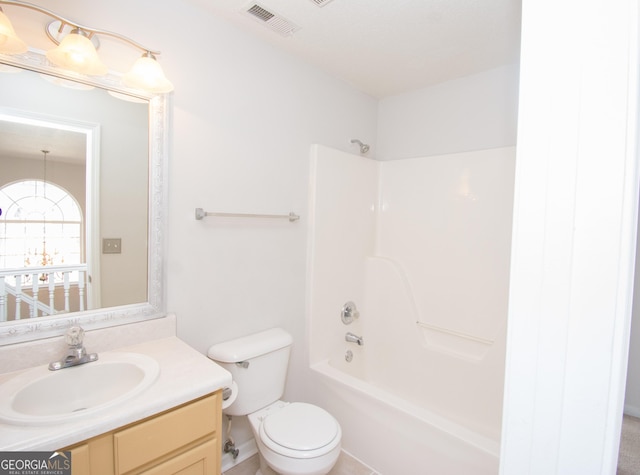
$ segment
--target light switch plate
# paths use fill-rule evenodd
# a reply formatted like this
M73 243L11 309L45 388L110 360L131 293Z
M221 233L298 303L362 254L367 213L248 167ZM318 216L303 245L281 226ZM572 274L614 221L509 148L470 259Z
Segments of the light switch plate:
M103 238L102 245L102 254L121 254L121 238Z

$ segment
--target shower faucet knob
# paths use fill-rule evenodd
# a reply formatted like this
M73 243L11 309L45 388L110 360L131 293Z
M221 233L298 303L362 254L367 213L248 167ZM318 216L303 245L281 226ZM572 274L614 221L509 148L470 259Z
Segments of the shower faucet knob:
M345 303L342 309L341 313L341 317L343 324L347 325L353 322L353 320L358 318L360 314L356 307L355 302L350 301Z

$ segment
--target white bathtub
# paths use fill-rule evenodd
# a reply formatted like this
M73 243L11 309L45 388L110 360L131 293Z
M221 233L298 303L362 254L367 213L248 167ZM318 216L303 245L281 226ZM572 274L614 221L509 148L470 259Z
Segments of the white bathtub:
M329 361L314 364L311 368L319 374L328 394L323 397L323 404L340 422L343 429L343 444L352 455L361 460L383 475L494 475L498 473L499 463L499 441L485 437L422 407L410 403L398 396L378 388L331 365Z

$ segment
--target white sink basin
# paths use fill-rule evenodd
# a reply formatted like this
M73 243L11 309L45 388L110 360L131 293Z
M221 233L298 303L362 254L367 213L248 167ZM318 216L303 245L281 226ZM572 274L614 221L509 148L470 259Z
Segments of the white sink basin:
M159 365L153 358L137 353L113 353L100 354L97 361L55 371L49 371L47 365L22 372L4 383L0 385L0 420L6 423L22 425L36 425L69 422L73 420L88 417L127 401L151 385L156 379L159 373Z

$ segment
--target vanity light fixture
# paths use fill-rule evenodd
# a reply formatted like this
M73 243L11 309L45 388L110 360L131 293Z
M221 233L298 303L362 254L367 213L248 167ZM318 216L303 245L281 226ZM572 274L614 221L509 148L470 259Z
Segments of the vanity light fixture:
M0 4L22 7L37 11L55 19L47 28L47 36L58 46L46 52L46 58L53 64L61 68L81 74L93 76L99 76L107 74L107 67L100 60L96 50L99 43L97 36L108 36L119 40L143 52L142 57L136 61L130 71L121 78L125 86L145 91L151 93L167 93L173 90L173 85L165 76L155 57L161 53L146 48L127 37L113 32L87 27L71 21L49 10L36 5L19 0L0 0ZM16 34L9 20L0 7L0 54L19 54L27 51L27 46ZM56 36L50 33L56 31Z

